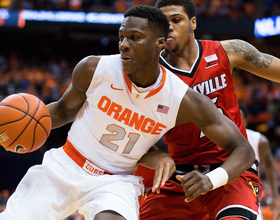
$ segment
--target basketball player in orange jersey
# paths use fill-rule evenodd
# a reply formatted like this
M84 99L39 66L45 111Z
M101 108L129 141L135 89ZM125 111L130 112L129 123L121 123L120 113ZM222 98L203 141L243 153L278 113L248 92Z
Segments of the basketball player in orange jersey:
M160 63L180 78L197 92L209 97L221 113L233 121L246 138L246 133L241 118L236 97L232 75L234 68L240 68L276 82L280 82L280 60L272 56L260 52L250 44L240 40L214 41L196 40L194 33L196 27L195 6L192 0L158 0L155 6L161 9L170 21L170 32L163 51L160 55ZM178 173L183 174L180 178L169 180L161 190L160 194L149 189L146 199L141 201L140 208L141 220L168 219L189 219L193 220L212 219L231 219L256 219L258 209L261 184L254 172L257 170L255 166L243 173L240 177L226 185L218 188L190 202L189 197L191 193L189 189L189 175L196 170L206 173L223 164L230 154L218 145L209 140L209 136L193 123L176 126L165 135L165 143L168 147L170 154L175 161ZM144 173L140 170L135 173L144 177L149 173L146 169ZM226 133L220 134L226 136L231 135ZM187 202L183 201L187 198Z
M124 15L124 19L119 29L119 48L120 54L107 56L89 56L80 61L74 69L71 84L61 99L48 105L51 114L53 129L73 121L66 144L62 147L45 152L42 164L30 168L7 203L7 208L0 216L0 220L55 220L65 218L76 210L85 216L85 220L123 220L137 220L139 211L138 197L143 194L143 185L140 177L133 175L138 163L155 169L156 177L153 188L159 192L159 184L164 185L165 181L174 170L172 158L166 154L152 147L165 133L175 126L184 123L195 123L210 139L228 152L229 156L221 166L205 175L195 172L184 177L189 194L188 201L234 180L253 164L255 156L252 148L246 139L233 122L219 112L210 99L189 88L185 83L172 73L159 65L159 56L169 32L169 22L167 18L159 9L149 6L137 6L127 11Z

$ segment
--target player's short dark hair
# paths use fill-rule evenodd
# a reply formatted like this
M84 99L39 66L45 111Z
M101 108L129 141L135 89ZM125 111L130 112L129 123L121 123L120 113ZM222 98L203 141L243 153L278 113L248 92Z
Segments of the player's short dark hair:
M167 6L175 5L176 6L182 6L184 10L187 14L189 19L190 19L195 16L196 16L196 8L194 3L193 0L157 0L157 2L155 4L156 7L159 8Z
M148 20L148 25L154 29L158 31L159 35L164 37L165 41L167 39L169 31L169 21L168 19L161 10L155 7L147 5L138 5L131 8L124 13L124 16L125 18L131 16L145 18Z
M248 114L248 110L247 106L243 103L242 102L238 102L238 103L240 110L242 110L243 113L245 117L246 118Z

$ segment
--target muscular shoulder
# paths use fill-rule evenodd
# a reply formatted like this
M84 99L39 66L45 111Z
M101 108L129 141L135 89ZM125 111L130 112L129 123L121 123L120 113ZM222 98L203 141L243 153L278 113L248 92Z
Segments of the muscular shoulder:
M236 39L232 40L228 40L222 41L220 42L226 53L228 57L232 67L242 68L246 63L251 63L255 65L257 65L258 62L262 56L262 55L254 46L247 42L242 40Z
M258 51L250 44L242 40L235 39L233 40L228 40L222 41L220 42L226 53L231 61L235 59L239 60L240 61L246 59L250 59L249 57L251 52L256 51L254 52Z
M262 53L252 45L249 43L242 40L228 40L224 41L221 41L221 44L226 52L230 62L231 68L235 68L235 67L243 69L253 73L259 70L259 69L263 69L266 70L272 62L273 58L273 56L263 53ZM261 72L258 74L262 74Z
M96 68L101 57L99 56L89 56L84 58L75 66L72 77L72 83L78 90L83 91L85 92L88 88L94 74Z
M248 48L250 44L245 41L237 39L230 39L232 40L228 40L220 41L220 42L222 46L226 52L233 52L237 53L241 51L240 50Z
M186 93L182 100L177 117L176 125L177 124L178 125L184 123L192 122L196 124L197 126L201 126L209 121L213 120L213 111L217 111L216 107L208 97L197 92L189 88ZM188 112L187 114L185 113Z

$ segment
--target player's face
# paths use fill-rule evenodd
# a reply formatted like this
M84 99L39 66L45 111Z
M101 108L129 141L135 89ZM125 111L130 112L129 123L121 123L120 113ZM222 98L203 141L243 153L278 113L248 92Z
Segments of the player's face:
M119 49L124 72L127 74L135 73L144 69L154 62L158 62L158 56L156 52L156 45L157 39L152 28L148 26L148 20L143 18L135 17L126 17L123 21L119 30Z
M160 8L163 13L167 16L170 22L170 30L168 38L165 45L165 49L170 53L175 53L179 52L185 48L188 44L191 38L194 38L194 31L196 27L196 18L189 19L187 14L184 10L182 6L177 6L173 5L171 6L167 6Z

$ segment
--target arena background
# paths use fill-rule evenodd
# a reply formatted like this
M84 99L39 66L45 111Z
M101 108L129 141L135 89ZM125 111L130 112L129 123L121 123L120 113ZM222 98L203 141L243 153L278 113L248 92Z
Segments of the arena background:
M89 13L91 12L122 13L131 6L139 4L147 4L154 5L155 1L151 0L21 0L12 1L8 0L0 0L0 100L13 93L26 92L36 95L46 103L59 99L71 81L71 74L72 70L79 60L86 56L91 55L113 54L118 53L118 30L119 24L105 24L69 22L58 22L27 20L23 21L19 19L19 14L22 9L39 11L43 10L81 12ZM245 40L252 44L261 51L280 58L280 35L259 38L254 35L255 19L271 17L280 15L280 2L275 0L195 0L197 11L198 26L195 33L197 39L223 40L236 38ZM235 83L238 100L246 104L249 110L248 120L249 124L248 128L259 131L269 138L278 174L278 180L280 185L280 85L257 77L244 71L236 70L234 74ZM7 198L14 190L22 177L30 166L41 163L43 153L50 148L55 148L64 144L70 124L61 128L53 130L45 145L33 153L22 155L7 152L0 146L0 198L0 207L4 207ZM264 190L263 208L269 203L270 194L269 190ZM1 17L2 9L8 9L11 14L10 19ZM261 177L265 180L265 175L261 171ZM264 188L267 184L264 180Z

